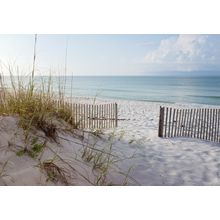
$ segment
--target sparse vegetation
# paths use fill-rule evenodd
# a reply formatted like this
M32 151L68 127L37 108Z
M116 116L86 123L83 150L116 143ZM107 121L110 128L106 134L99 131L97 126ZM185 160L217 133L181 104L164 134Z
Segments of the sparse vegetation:
M129 142L129 144L133 144L131 143L135 142L135 139L131 139Z
M57 183L59 181L64 184L67 185L68 185L68 183L65 170L54 163L54 159L50 160L43 161L40 165L39 165L42 170L46 172L47 176L48 176L47 181L51 181Z
M8 163L8 161L4 162L3 164L0 168L0 178L7 176L6 173L6 167Z
M23 149L18 151L17 150L16 155L20 157L21 156L25 155L26 151Z
M91 131L92 134L96 136L101 138L103 136L100 136L104 134L102 130L100 129L94 129L96 130Z
M43 150L45 146L45 143L37 143L37 138L33 138L33 139L30 145L31 146L30 149L26 147L25 148L18 151L16 153L17 156L22 156L27 155L33 158L37 158L39 155Z
M95 148L95 146L93 146L93 149L87 147L84 147L83 151L82 152L82 159L91 164L96 177L95 180L95 185L108 185L107 178L107 176L112 165L113 165L113 161L114 155L111 154L112 146L111 144L110 147L110 148L108 152L107 152L104 150L100 150L98 151L94 150Z
M41 144L37 143L35 144L34 144L33 148L30 150L29 155L33 158L39 157L38 156L42 151L45 146L45 144Z

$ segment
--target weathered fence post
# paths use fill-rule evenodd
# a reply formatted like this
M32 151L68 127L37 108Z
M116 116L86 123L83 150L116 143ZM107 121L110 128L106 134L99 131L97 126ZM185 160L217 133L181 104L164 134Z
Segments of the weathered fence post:
M118 127L118 110L117 103L115 103L115 127Z
M164 121L164 107L161 107L160 105L160 109L159 124L158 135L159 137L163 137L163 133Z

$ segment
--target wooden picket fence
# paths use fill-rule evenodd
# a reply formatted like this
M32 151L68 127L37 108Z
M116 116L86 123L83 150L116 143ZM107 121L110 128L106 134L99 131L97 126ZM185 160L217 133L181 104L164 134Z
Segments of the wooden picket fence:
M62 108L64 105L69 107L70 111L71 111L73 116L74 124L76 124L77 128L84 129L86 128L91 129L96 129L113 128L118 126L118 108L117 103L97 104L84 104L76 103L64 102L54 101L57 106L57 108Z
M195 109L180 109L164 107L160 107L159 127L158 134L159 137L186 137L197 138L211 141L216 142L220 142L220 109L209 109L205 108Z

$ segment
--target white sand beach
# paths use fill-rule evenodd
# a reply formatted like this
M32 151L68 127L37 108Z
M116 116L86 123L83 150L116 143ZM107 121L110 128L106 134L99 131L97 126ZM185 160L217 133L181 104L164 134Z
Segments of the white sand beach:
M142 185L220 185L220 144L195 139L185 138L159 138L158 135L159 107L165 105L161 103L133 102L135 101L119 101L119 118L128 119L119 122L119 127L117 130L118 133L124 133L122 140L126 143L132 142L131 144L123 145L118 145L121 151L128 154L134 152L136 158L131 162L135 165L131 175ZM190 105L176 104L170 106L181 107L205 107L201 105Z
M115 152L120 153L125 157L133 157L132 159L124 160L120 165L124 171L130 166L134 166L129 174L142 185L220 185L220 144L191 138L159 138L158 135L159 110L160 106L187 107L192 108L217 107L197 104L169 104L137 101L115 100L108 100L119 103L119 126L114 132L117 137L114 144ZM102 102L104 100L95 100L98 102ZM111 131L105 131L108 133Z
M158 138L159 107L164 103L156 103L136 101L114 100L108 100L96 99L96 103L109 102L117 102L119 107L119 123L118 128L103 130L103 134L100 134L101 138L89 137L83 140L88 140L92 146L93 141L98 141L99 146L103 148L108 147L110 142L112 143L112 152L117 162L117 171L113 169L108 177L109 183L115 185L119 185L123 183L126 173L128 174L127 185L220 185L220 144L195 139L185 138ZM67 176L69 185L93 185L94 181L94 173L89 164L83 162L79 155L82 147L79 143L81 133L73 135L62 131L58 131L59 140L59 144L53 142L53 140L48 141L48 145L38 162L27 156L19 157L15 153L23 143L21 131L18 127L16 117L9 117L1 116L0 133L0 174L1 168L7 162L2 172L4 175L0 179L0 185L54 185L45 177L45 173L39 169L39 162L54 157L54 152L56 152L56 161L71 172L71 176ZM95 100L88 98L75 98L75 102L92 102ZM168 106L184 107L188 106L199 107L203 105L195 105L171 104ZM62 185L63 183L58 181L55 185ZM13 146L8 143L17 143ZM87 181L89 179L91 183Z

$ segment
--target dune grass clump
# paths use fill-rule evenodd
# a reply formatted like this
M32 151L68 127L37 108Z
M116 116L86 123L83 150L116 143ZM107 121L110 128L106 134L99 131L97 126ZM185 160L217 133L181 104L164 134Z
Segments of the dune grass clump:
M36 158L38 157L41 152L42 152L46 145L46 142L42 143L38 143L37 140L37 138L33 138L32 142L30 144L31 148L29 149L25 148L20 150L16 152L16 155L19 156L27 155L35 159Z
M111 154L111 145L109 152L102 150L97 151L94 147L92 149L87 146L88 147L85 146L82 151L82 159L87 162L91 164L94 172L95 177L96 176L95 180L94 185L108 185L108 182L107 177L111 168L113 165L113 159L114 155Z
M2 76L1 75L0 90L0 115L18 115L20 120L19 123L22 128L27 131L33 126L38 128L42 130L49 137L55 137L56 126L53 122L53 118L57 120L61 119L63 120L75 128L77 127L74 123L74 116L69 106L65 104L64 96L55 94L52 89L51 77L49 77L47 82L43 81L36 86L30 76L23 79L29 83L24 83L19 76L16 80L11 74L9 84L6 89Z

